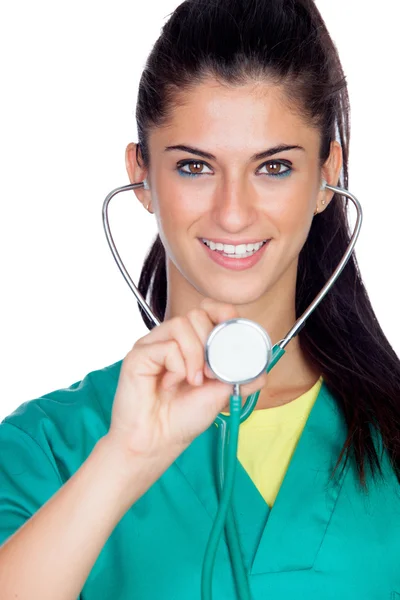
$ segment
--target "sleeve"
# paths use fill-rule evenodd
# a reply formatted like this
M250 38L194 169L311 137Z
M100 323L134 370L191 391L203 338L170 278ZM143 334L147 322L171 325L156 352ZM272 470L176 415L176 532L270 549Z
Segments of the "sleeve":
M11 423L3 422L0 425L0 545L23 525L62 485L61 479L54 466L37 442L24 431Z
M15 532L45 503L61 488L62 482L59 474L42 448L29 434L11 423L4 422L0 424L0 546ZM83 600L83 593L76 600Z

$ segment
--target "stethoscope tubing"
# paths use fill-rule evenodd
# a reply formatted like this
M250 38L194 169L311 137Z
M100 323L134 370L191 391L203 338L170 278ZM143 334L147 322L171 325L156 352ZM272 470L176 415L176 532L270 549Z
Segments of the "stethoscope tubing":
M240 600L251 600L251 595L249 587L246 569L244 565L236 523L232 506L230 502L226 517L225 529L227 541L237 593ZM229 460L230 453L229 446L232 433L230 416L221 415L224 419L218 419L218 436L217 440L218 448L217 452L218 468L218 484L219 494L221 495L224 488L225 472L230 468L234 470L234 479L236 472L236 460L232 467ZM259 390L248 397L245 405L239 413L239 424L248 418L251 413L249 407L256 405L260 392ZM286 352L277 345L275 345L272 352L272 358L266 370L268 374L272 368ZM204 583L204 589L207 590L210 584ZM232 408L230 405L230 414L232 414ZM207 563L206 567L208 572L209 567ZM240 395L240 407L242 401ZM203 564L203 574L204 572L204 562Z
M238 596L240 600L251 600L251 595L245 566L243 560L237 528L232 506L231 502L226 515L225 528L228 548L230 553L232 568ZM235 479L236 469L236 459L233 465L229 459L230 455L229 445L232 436L231 423L231 416L219 415L224 418L217 417L218 433L218 448L217 452L219 477L218 478L218 487L220 495L224 489L225 473L229 468L235 471L233 477ZM260 393L259 389L258 391L248 397L244 406L239 415L239 424L248 418L256 404ZM273 367L285 353L285 350L275 345L272 352L272 358L267 367L266 371L268 374ZM204 590L209 589L209 584L204 583ZM232 408L230 405L230 413L232 416ZM204 598L209 598L212 596L204 596ZM242 400L239 395L241 405ZM209 568L207 563L207 573ZM207 554L206 552L204 562Z

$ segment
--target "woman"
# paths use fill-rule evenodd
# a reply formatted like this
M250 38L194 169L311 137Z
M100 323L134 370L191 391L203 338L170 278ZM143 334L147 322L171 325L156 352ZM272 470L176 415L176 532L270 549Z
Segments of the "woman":
M67 600L200 598L200 579L204 552L218 504L215 467L217 430L213 422L219 412L228 410L231 387L213 378L204 361L204 343L216 324L240 315L258 322L276 344L317 295L343 256L350 239L344 202L322 186L323 182L348 188L349 108L345 77L335 47L312 0L187 0L175 10L151 52L140 82L137 109L139 143L127 145L126 164L130 182L148 182L135 190L138 200L156 216L159 234L144 264L138 287L162 323L156 329L142 311L149 333L138 340L123 361L87 375L82 381L24 404L0 424L0 575L2 598ZM270 373L241 388L243 397L261 389L256 410L241 427L233 507L252 598L394 599L400 596L399 399L400 363L377 322L353 255L337 282ZM228 549L223 539L217 551L212 597L224 600L237 597ZM254 258L228 257L233 252L247 252Z

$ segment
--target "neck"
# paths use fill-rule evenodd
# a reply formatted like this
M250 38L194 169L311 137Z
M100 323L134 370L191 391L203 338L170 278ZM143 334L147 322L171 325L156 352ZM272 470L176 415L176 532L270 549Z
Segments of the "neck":
M222 294L218 295L214 293L207 296L218 301L231 303L236 307L240 317L253 320L263 327L270 337L273 345L281 341L296 322L295 297L297 266L297 261L272 288L262 295L255 301L250 303L234 302ZM261 391L257 404L257 409L277 406L293 400L313 386L320 376L320 372L301 348L299 338L295 336L286 347L284 354L268 375L267 383ZM167 267L168 295L164 321L178 315L185 315L192 309L198 307L205 296L199 293L197 289L189 283L171 261L167 260ZM225 410L229 411L229 404Z

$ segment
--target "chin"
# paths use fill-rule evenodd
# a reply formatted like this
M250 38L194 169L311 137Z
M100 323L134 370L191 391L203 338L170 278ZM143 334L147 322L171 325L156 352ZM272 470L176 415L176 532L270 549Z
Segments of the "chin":
M230 284L224 284L220 281L215 283L215 285L210 287L210 283L212 283L209 278L207 288L201 290L202 295L211 298L216 301L223 303L232 304L236 306L242 306L251 305L257 303L266 292L264 285L261 290L259 280L254 286L254 291L252 294L247 288L244 292L233 280Z

